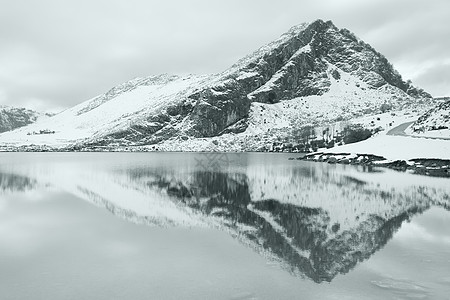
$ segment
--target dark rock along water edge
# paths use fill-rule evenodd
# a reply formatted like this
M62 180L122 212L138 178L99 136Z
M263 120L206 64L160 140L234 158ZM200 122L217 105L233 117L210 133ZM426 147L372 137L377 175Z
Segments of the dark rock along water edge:
M319 162L324 162L332 164L343 164L362 165L372 167L385 167L399 171L411 171L416 174L438 177L450 177L450 160L418 158L409 160L401 160L389 161L384 157L371 154L361 154L341 153L328 153L318 152L316 153L308 154L296 159Z

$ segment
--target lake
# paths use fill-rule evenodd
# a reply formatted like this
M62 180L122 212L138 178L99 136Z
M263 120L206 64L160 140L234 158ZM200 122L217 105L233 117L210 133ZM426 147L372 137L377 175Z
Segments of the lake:
M0 153L0 295L4 299L450 299L450 180L397 172L393 170L288 160L296 154L247 153Z

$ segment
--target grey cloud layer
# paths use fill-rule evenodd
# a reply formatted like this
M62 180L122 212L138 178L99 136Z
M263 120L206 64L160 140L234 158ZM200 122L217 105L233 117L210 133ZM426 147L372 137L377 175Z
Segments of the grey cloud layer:
M346 27L386 56L406 79L412 79L414 83L437 96L450 94L448 78L450 66L450 27L445 25L450 16L450 7L447 0L419 1L372 1L350 0L281 1L233 0L152 1L138 0L119 1L9 0L0 0L0 104L31 107L41 109L57 109L71 106L104 92L113 86L135 77L163 73L212 73L222 71L238 59L277 37L295 24L316 19L330 19L339 27Z

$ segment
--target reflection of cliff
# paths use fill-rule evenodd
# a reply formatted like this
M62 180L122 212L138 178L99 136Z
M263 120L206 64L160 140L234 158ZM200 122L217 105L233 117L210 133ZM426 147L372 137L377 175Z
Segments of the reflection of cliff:
M339 223L332 223L328 212L321 208L310 208L287 203L282 203L274 199L268 199L257 201L251 201L247 176L240 174L230 174L211 172L197 171L189 179L189 184L184 184L173 178L158 177L154 175L135 173L131 177L147 178L146 185L162 190L191 208L200 211L204 214L222 218L224 225L236 231L258 247L269 251L283 261L290 268L293 273L302 273L316 282L331 281L338 273L347 273L359 262L369 258L372 254L385 245L394 233L411 214L419 213L428 208L426 205L414 205L406 206L396 215L387 217L376 215L370 215L360 222L356 222L353 228L342 230ZM361 186L361 182L353 182L356 186ZM345 178L349 183L352 179Z
M7 192L22 192L32 190L36 187L37 183L36 180L34 180L28 177L23 176L0 172L0 191Z

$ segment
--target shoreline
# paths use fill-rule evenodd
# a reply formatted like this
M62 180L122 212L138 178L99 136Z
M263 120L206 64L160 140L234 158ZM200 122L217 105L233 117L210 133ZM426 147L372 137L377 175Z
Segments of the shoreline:
M322 162L332 164L338 164L357 165L373 167L383 167L403 172L409 171L415 174L429 176L433 177L450 178L450 159L427 157L422 157L406 159L389 159L383 156L371 153L346 152L328 151L309 153L281 152L247 151L238 152L232 151L219 151L215 152L209 151L147 151L138 151L130 149L111 149L100 151L87 150L87 149L75 151L56 149L34 149L7 151L0 149L0 153L165 153L220 153L224 154L229 153L266 153L292 155L288 160L300 160L318 162ZM291 157L295 155L302 155L299 157ZM335 147L328 150L337 150Z
M432 158L416 158L405 160L400 159L394 160L390 160L378 155L363 153L352 153L340 152L336 153L326 152L314 152L316 153L307 154L301 157L295 158L290 158L290 160L296 159L299 160L319 162L324 162L332 164L339 164L358 165L376 167L383 167L403 172L409 171L415 174L436 177L450 178L450 160L446 159Z

